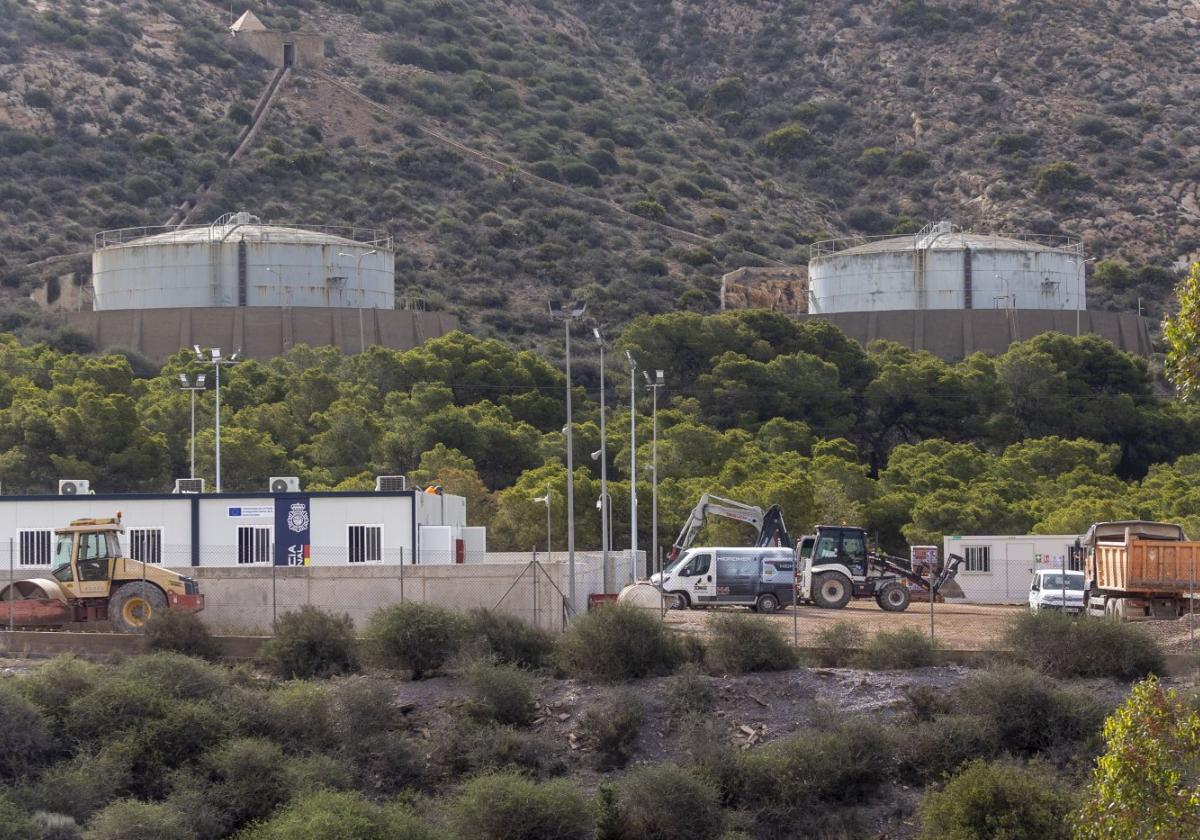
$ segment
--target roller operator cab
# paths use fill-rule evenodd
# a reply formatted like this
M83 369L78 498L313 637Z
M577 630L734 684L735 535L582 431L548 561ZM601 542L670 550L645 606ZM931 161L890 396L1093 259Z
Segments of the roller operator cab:
M673 600L673 606L680 609L741 604L759 612L773 612L793 603L795 587L795 560L792 548L759 548L707 547L689 549L669 568L651 577L651 582Z

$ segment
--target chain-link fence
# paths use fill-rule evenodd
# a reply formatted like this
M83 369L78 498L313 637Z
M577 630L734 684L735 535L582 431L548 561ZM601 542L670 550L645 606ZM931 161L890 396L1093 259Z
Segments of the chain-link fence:
M311 547L294 565L274 565L274 547L268 540L247 540L234 547L202 548L195 554L191 545L164 545L149 539L129 543L129 553L144 561L151 579L157 566L194 578L205 601L201 619L216 633L232 635L270 635L280 616L306 605L349 616L360 630L377 609L405 602L429 603L460 611L482 608L509 613L555 633L588 609L590 595L613 594L630 581L637 561L631 552L609 552L607 559L599 552L576 552L574 600L570 599L570 565L566 553L522 552L507 553L420 551L415 564L410 553L366 541L336 548ZM5 598L19 600L38 593L18 582L32 578L53 578L56 567L52 557L10 541L7 558L0 558ZM21 611L9 608L6 615L15 628L22 626ZM99 622L85 629L109 629Z

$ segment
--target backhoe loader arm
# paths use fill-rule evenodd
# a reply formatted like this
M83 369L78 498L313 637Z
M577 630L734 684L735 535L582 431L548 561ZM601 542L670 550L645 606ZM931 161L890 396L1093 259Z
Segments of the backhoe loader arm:
M673 561L690 546L709 515L716 515L753 525L762 531L764 516L762 508L719 497L706 493L700 499L689 515L669 554L669 561Z

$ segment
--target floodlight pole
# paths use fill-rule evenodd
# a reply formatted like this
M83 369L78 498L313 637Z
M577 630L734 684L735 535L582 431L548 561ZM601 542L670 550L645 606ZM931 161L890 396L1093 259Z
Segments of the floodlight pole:
M234 352L227 357L223 357L219 348L212 348L209 359L205 359L198 345L194 346L198 361L213 365L215 374L215 484L218 495L222 491L221 476L221 428L220 424L221 400L221 376L220 371L222 366L234 364L240 354L240 350Z
M636 582L638 540L637 525L636 450L636 363L630 352L626 351L630 374L630 412L631 416L630 425L630 488L631 510L631 550L633 554L631 562L632 578Z
M611 583L609 572L609 547L610 535L608 517L609 505L607 485L606 424L605 393L604 344L598 329L593 327L593 333L599 345L600 355L600 426L601 442L600 449L601 505L600 509L601 523L601 546L603 575L606 583Z
M574 524L573 447L570 336L570 326L573 319L584 314L587 305L569 304L570 308L557 307L554 303L549 303L549 310L552 317L560 318L564 321L565 337L566 409L567 524L568 582L568 598L572 611L576 606L575 541Z
M657 495L657 392L665 384L663 371L657 369L655 379L651 380L648 371L643 371L647 386L652 393L652 542L651 549L652 553L651 562L657 572L662 570L657 568L658 546Z

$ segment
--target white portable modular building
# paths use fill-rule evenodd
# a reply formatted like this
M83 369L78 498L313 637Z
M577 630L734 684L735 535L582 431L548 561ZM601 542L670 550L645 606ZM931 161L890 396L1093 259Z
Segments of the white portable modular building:
M156 494L49 496L0 496L0 569L11 562L17 573L50 565L54 530L77 518L123 516L125 553L134 558L173 567L431 564L463 563L486 551L486 529L466 526L466 500L457 496L397 491L393 492L234 493L194 495Z
M1071 550L1079 535L1002 535L980 536L953 535L944 537L944 556L947 562L951 554L962 556L964 560L955 579L963 591L963 598L947 598L952 602L1008 604L1026 603L1034 570L1046 568L1060 568L1065 564L1071 566Z

